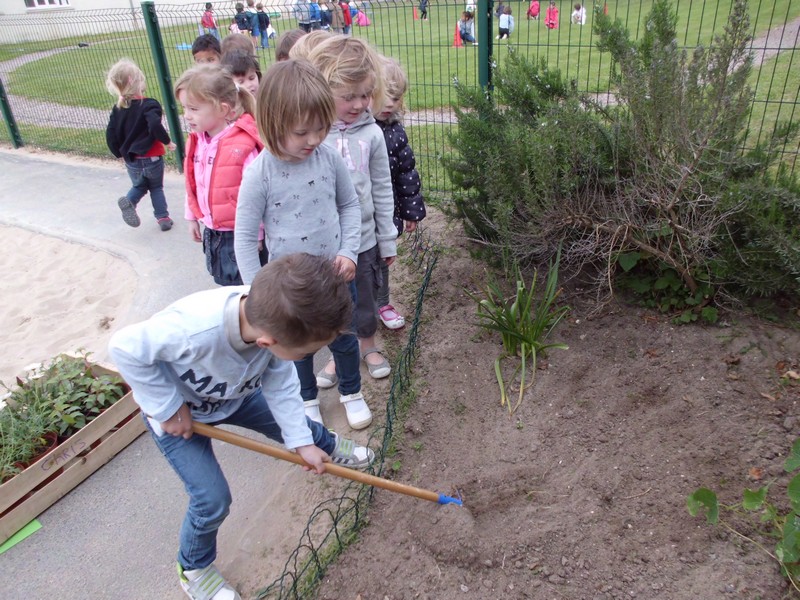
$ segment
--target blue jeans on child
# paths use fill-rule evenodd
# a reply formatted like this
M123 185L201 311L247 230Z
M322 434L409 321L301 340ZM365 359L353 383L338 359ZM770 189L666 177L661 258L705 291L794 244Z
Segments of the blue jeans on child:
M136 207L140 201L149 191L153 209L154 215L157 220L169 216L168 209L163 187L164 161L162 156L136 159L132 162L126 161L126 167L133 186L126 195L127 199Z
M270 47L269 46L269 35L267 31L263 29L260 33L260 40L261 48L265 49Z
M166 459L182 481L189 496L189 505L181 527L179 542L178 562L186 570L201 569L211 564L216 558L216 543L218 529L228 514L232 498L227 481L213 452L210 439L197 434L188 439L165 434L161 437L151 434ZM263 392L259 389L246 398L240 409L232 416L215 424L228 424L240 426L256 431L275 441L283 443L281 432L264 398ZM327 429L315 422L307 419L315 445L330 455L336 446L334 438Z
M359 348L358 341L355 335L351 333L344 333L337 336L328 346L332 354L335 363L336 371L339 380L338 389L341 395L348 395L361 391ZM301 395L304 401L316 399L319 391L316 382L313 360L315 354L310 354L302 359L294 362L301 385ZM351 282L350 289L354 305L356 304L357 295L355 283Z

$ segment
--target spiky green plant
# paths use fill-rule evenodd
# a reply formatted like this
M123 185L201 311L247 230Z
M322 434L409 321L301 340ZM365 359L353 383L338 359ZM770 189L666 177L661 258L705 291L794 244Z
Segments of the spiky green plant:
M569 311L569 307L555 305L561 291L558 287L558 268L561 250L550 265L541 300L534 305L538 272L535 270L530 286L527 286L519 268L515 266L516 289L513 296L506 298L497 282L490 282L481 288L482 296L467 292L478 304L479 327L500 333L504 351L495 359L494 368L501 395L500 406L506 406L510 414L514 413L521 404L526 390L534 383L538 356L545 354L549 348L568 349L563 343L550 343L546 341L553 330ZM503 361L517 358L521 359L516 366L507 386L503 374ZM516 404L512 405L508 392L510 384L519 376L520 380L519 393ZM527 385L526 380L529 370L532 374Z

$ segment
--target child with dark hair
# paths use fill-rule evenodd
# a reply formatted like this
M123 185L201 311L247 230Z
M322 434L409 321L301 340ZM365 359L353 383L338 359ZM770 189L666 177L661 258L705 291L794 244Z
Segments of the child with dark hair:
M462 17L459 21L459 33L460 37L463 42L471 43L474 45L478 45L474 36L474 15L469 11L463 11Z
M201 26L206 34L212 35L219 41L221 39L216 21L213 14L212 3L208 2L205 5L205 10L201 19Z
M269 30L270 26L270 19L268 14L264 10L264 5L260 2L256 4L257 16L259 25L260 33L261 48L265 49L269 48L269 40L270 34Z
M192 600L240 600L240 595L215 567L218 531L229 513L232 494L209 438L193 434L193 422L235 425L251 429L293 450L305 461L307 470L323 473L326 461L352 468L366 468L375 459L372 450L343 438L305 416L295 367L291 362L321 348L350 326L352 306L351 291L330 257L294 253L270 262L255 277L251 285L202 291L182 298L146 321L117 330L110 341L109 352L141 408L153 440L183 484L190 499L179 535L177 566L180 586Z
M195 64L211 64L220 62L221 50L221 46L219 41L213 34L204 34L196 38L192 45L192 53Z
M545 26L549 29L557 29L559 26L559 11L557 6L555 0L551 0L547 9L546 9L544 22Z
M257 93L261 77L261 70L257 59L251 53L238 51L227 52L222 61L222 66L230 71L236 84L246 89L255 97Z
M515 26L514 19L512 15L512 10L510 6L505 6L502 13L499 18L498 25L498 35L496 39L509 39L510 35L513 31Z
M297 42L301 38L307 33L303 30L298 28L286 31L279 36L276 46L276 62L284 61L290 59L290 52L292 48Z
M252 24L250 15L245 12L244 4L238 1L235 5L235 9L236 13L233 17L238 28L238 32L250 36Z

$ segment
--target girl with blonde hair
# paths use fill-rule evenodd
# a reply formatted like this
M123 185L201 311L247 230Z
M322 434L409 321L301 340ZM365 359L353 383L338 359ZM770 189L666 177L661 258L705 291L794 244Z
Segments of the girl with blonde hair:
M383 75L385 82L385 98L383 106L376 111L376 122L383 132L388 153L394 201L393 221L396 228L398 237L405 231L410 233L416 230L418 222L425 218L426 210L421 190L421 179L416 167L415 157L402 122L404 107L403 99L408 87L408 79L399 62L392 58L383 57ZM387 329L398 329L404 326L405 322L404 318L390 302L389 267L384 261L381 265L382 282L377 294L378 318Z
M106 132L106 139L109 150L115 157L124 159L132 186L126 195L119 198L117 202L124 222L131 227L138 227L141 222L136 209L140 200L149 192L156 221L162 231L169 231L174 224L169 215L163 184L165 146L172 151L175 147L162 123L162 108L157 100L145 97L145 76L139 67L129 59L122 59L112 66L107 76L106 86L110 94L118 99L112 110Z
M175 96L183 107L185 120L190 129L184 165L186 192L185 217L190 225L189 229L192 240L202 242L208 270L218 285L239 285L243 283L234 254L234 228L238 194L244 170L258 155L262 148L254 118L255 100L250 92L236 84L231 73L220 65L199 65L183 73L175 86ZM263 255L261 259L265 265L267 256Z
M308 58L320 71L330 85L336 105L336 119L325 141L337 150L344 159L358 194L361 207L361 235L356 274L357 299L355 322L362 357L373 379L387 377L391 371L390 365L376 345L375 338L377 327L377 293L381 279L381 262L389 265L395 260L397 232L393 223L394 204L388 155L382 131L375 123L370 107L381 107L384 101L384 87L380 55L361 38L335 36L313 48ZM332 387L337 380L333 365L329 363L317 375L317 383L322 387ZM370 411L362 398L363 412Z

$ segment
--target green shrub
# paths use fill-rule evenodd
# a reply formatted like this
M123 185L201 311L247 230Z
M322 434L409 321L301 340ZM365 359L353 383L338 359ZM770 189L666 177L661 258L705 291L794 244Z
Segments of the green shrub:
M689 56L676 40L676 16L667 0L657 0L646 22L646 34L633 42L623 24L597 12L594 20L599 49L611 54L617 101L605 107L591 97L580 97L559 72L510 52L508 62L494 74L494 94L459 87L458 129L451 141L457 155L444 161L450 177L461 189L455 196L451 212L463 220L468 234L486 246L509 267L515 262L544 264L563 242L562 264L566 270L594 265L598 289L612 290L624 271L628 282L638 277L638 286L663 282L664 274L674 274L681 290L669 285L669 299L680 322L712 314L708 307L727 295L770 294L778 290L800 293L800 186L778 166L779 149L797 135L797 125L780 124L770 139L751 152L742 153L752 96L747 81L751 68L749 22L745 1L735 1L725 29L708 48L699 47ZM660 306L664 308L663 287L644 290ZM620 258L636 255L635 270L620 264Z

